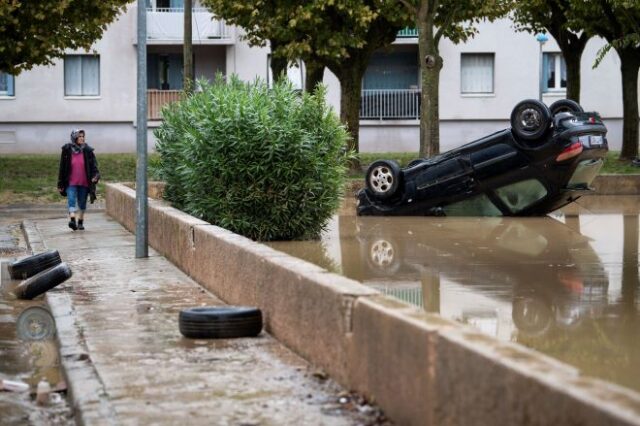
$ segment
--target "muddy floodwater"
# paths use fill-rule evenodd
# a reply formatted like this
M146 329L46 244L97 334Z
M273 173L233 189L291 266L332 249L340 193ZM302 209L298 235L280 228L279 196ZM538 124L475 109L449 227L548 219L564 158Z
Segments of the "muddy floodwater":
M355 205L348 203L332 221L321 241L271 243L272 247L304 259L361 282L386 294L426 310L475 327L485 333L502 340L516 342L578 367L585 374L597 377L640 391L640 292L638 260L640 197L584 197L576 203L546 217L524 218L355 217Z

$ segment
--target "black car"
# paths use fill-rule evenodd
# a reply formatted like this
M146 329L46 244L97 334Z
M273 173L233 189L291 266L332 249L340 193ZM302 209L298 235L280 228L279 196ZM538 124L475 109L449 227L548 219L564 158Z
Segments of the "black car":
M606 137L607 130L597 112L585 113L580 105L570 100L559 100L549 107L536 100L525 100L516 105L511 115L511 127L431 158L413 160L404 170L393 160L378 160L370 165L366 174L366 188L358 192L358 215L424 215L447 216L521 216L544 215L574 201L587 191L601 167L608 148Z

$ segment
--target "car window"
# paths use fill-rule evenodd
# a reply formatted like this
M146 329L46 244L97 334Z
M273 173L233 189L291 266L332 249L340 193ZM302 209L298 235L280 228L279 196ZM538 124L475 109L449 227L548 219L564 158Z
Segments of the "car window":
M501 212L491 201L486 195L482 194L459 202L448 205L443 207L443 210L447 216L500 216Z
M535 179L530 179L507 185L496 190L496 193L509 209L512 213L516 213L526 208L545 197L547 194L547 190L541 182Z

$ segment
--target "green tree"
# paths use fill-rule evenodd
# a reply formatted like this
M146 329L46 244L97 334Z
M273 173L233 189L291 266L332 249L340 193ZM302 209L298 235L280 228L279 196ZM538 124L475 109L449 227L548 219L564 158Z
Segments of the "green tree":
M66 49L89 49L94 42L101 38L103 32L131 0L105 0L99 1L77 0L61 0L33 1L5 0L0 3L0 71L16 75L35 66L52 64L53 59L64 55Z
M493 20L505 15L512 9L512 0L398 0L412 16L419 33L419 53L422 84L420 128L420 156L431 156L439 153L439 86L440 72L443 66L443 60L439 52L439 44L444 36L455 43L463 42L474 36L477 31L474 25L484 19Z
M580 102L581 75L580 70L581 58L587 43L591 36L579 27L574 27L575 23L571 21L572 10L571 5L571 0L531 0L514 3L514 18L517 29L533 33L545 31L551 34L559 45L566 63L567 75L567 98Z
M572 14L577 26L581 27L590 34L600 36L607 40L609 44L602 52L598 59L602 59L603 54L612 48L618 53L621 63L623 101L623 138L620 159L630 159L638 157L639 125L638 88L638 78L640 67L640 3L636 0L571 0Z
M233 0L204 0L204 4L216 14L231 23L242 27L246 32L245 37L251 45L264 46L268 40L271 46L273 57L284 61L302 58L306 69L306 88L311 91L322 78L325 67L330 69L341 82L341 119L347 126L351 136L350 149L359 152L359 113L362 79L372 53L377 49L387 46L395 40L397 32L409 23L409 16L400 4L393 0L317 0L313 1L255 0L240 2ZM280 74L273 69L274 75Z

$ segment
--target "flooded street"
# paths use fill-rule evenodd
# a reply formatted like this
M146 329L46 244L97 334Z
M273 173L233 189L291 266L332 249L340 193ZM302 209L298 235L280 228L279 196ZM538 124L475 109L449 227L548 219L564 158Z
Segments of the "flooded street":
M640 203L637 197L584 197L576 203L547 217L535 218L464 218L408 217L382 218L354 216L355 206L348 205L332 222L321 242L280 242L269 244L274 248L305 259L377 289L386 294L448 318L474 326L483 332L502 340L517 342L575 366L585 373L640 391L640 288L638 276L638 250Z
M58 351L55 341L55 323L42 298L31 301L16 299L12 290L21 282L11 280L6 267L9 261L26 255L27 251L18 220L9 218L14 214L3 211L0 215L0 380L20 381L29 385L30 391L21 393L0 391L0 424L26 424L69 425L74 424L71 411L64 393L52 391L51 402L48 406L38 406L35 401L35 394L38 382L45 378L55 391L65 387L60 367ZM47 216L51 213L40 213Z

